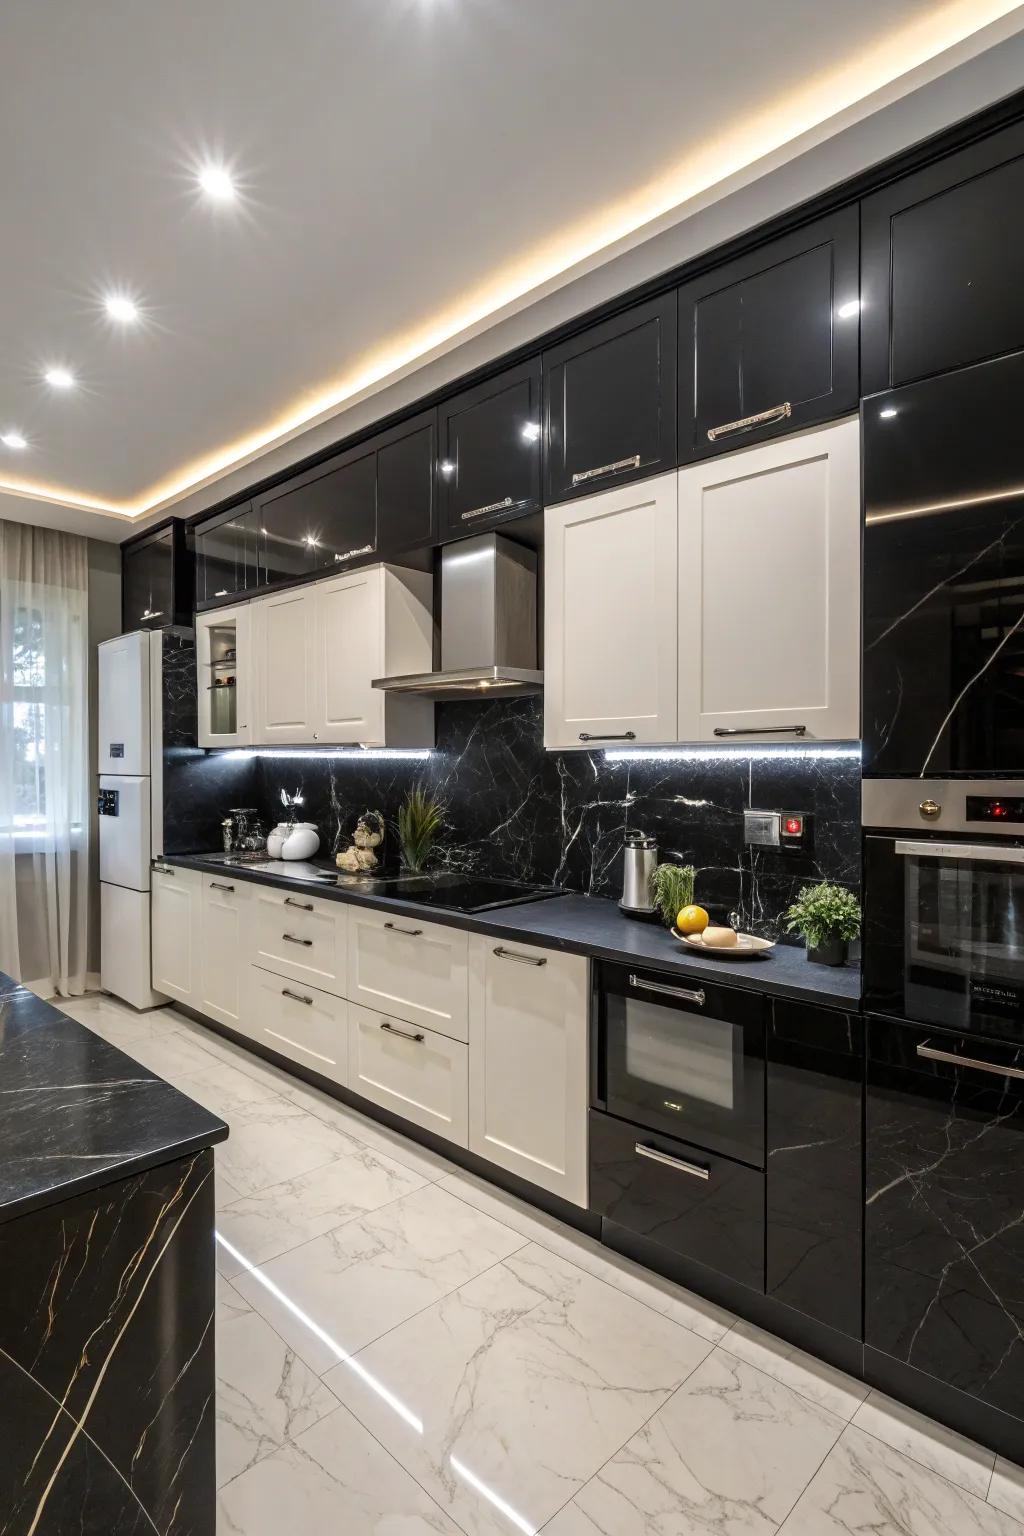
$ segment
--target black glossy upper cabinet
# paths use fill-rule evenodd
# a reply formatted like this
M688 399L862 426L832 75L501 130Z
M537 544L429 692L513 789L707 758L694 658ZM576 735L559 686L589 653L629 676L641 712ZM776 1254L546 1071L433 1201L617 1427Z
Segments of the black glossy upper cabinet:
M836 417L858 407L858 210L851 206L776 240L683 286L679 291L680 374L679 457L682 464Z
M377 547L376 449L371 442L341 453L310 470L253 498L258 525L260 585L339 568L375 555Z
M183 520L175 519L165 527L124 547L122 551L122 627L125 632L191 624L194 599L194 579L191 541Z
M888 186L863 202L863 393L869 394L1024 347L1024 286L1020 279L1020 253L1024 237L1024 125L1014 125Z
M196 603L199 608L225 602L251 593L257 584L257 521L252 502L247 502L195 527Z
M545 500L552 503L673 468L676 462L676 294L672 292L635 307L585 331L543 354L546 413L546 457Z
M398 425L374 439L377 452L377 497L380 549L385 558L433 543L437 540L437 420L435 410L430 410Z
M541 364L538 356L458 395L439 407L439 484L442 536L449 540L540 509L541 504L540 435Z

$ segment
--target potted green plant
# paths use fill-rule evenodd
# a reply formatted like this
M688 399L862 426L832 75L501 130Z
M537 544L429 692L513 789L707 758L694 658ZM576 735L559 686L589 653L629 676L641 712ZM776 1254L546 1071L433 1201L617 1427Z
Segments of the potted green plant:
M397 822L402 864L410 871L419 872L424 870L443 822L443 805L434 794L419 784L409 790L398 812Z
M861 909L856 897L848 889L829 882L802 887L796 902L785 912L786 930L799 932L805 939L807 947L807 960L837 967L846 963L849 942L859 937L861 929Z
M694 866L663 863L657 866L651 879L651 885L654 902L666 927L674 928L679 911L693 902L696 872Z

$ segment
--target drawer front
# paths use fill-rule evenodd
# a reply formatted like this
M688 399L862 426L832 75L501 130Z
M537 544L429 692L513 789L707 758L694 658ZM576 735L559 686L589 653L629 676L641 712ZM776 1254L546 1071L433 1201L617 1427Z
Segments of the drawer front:
M218 875L203 875L202 880L202 895L199 943L200 961L200 991L195 1005L205 1014L235 1029L243 1029L245 989L251 940L249 925L252 909L253 884Z
M373 1102L463 1147L468 1145L468 1047L444 1035L418 1027L411 1030L406 1022L351 1004L349 1008L349 1087Z
M674 1253L700 1263L763 1293L765 1286L765 1180L762 1172L593 1110L590 1116L590 1209L625 1228L658 1243Z
M252 928L253 939L249 958L254 965L341 996L345 994L346 968L345 932L347 911L340 903L318 901L309 897L260 888L255 898Z
M348 1034L347 1029L347 1005L342 998L250 965L248 973L247 1003L240 1028L255 1041L342 1085L347 1083Z
M349 913L348 995L354 1003L468 1042L468 934L464 931L403 916L395 917L376 911L351 909Z

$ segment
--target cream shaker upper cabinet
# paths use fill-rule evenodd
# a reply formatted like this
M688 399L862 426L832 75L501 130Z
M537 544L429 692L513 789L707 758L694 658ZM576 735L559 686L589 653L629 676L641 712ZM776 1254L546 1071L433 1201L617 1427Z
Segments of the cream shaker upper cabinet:
M314 605L312 675L314 694L313 739L320 743L402 747L432 747L434 743L434 708L432 699L391 695L372 687L373 678L428 672L432 666L432 574L378 563L317 584L311 590Z
M860 734L860 500L859 421L850 419L683 469L679 473L679 735L684 740L788 741L857 739Z
M253 742L259 745L306 743L316 740L313 712L315 691L311 674L315 588L306 586L292 589L256 600L251 605L251 636L254 665L255 700Z
M673 742L677 740L677 476L674 472L545 509L545 746L557 749Z
M247 604L196 614L196 654L198 674L198 745L205 748L234 747L248 744L252 739L252 660L250 644L250 610Z

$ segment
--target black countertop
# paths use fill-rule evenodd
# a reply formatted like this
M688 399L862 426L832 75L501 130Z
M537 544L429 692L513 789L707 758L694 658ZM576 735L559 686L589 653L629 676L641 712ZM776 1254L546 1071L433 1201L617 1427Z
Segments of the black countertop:
M223 875L230 869L231 877L378 909L500 937L629 964L649 966L683 976L719 981L795 1000L847 1008L859 1005L861 974L855 965L833 968L810 963L802 947L780 944L768 953L745 960L723 960L692 951L659 924L624 917L611 899L570 894L517 904L483 913L469 914L363 892L353 883L341 886L248 868L219 854L165 855L157 862ZM325 861L316 861L325 872L332 867Z
M225 1123L68 1016L0 972L0 1223L157 1166L224 1140L229 1132Z

